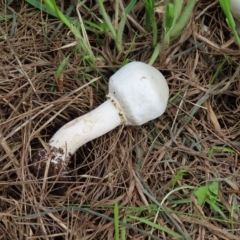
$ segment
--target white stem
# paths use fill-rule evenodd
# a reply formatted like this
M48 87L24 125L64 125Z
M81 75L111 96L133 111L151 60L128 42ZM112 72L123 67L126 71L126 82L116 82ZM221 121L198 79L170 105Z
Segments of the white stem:
M86 143L110 131L120 125L122 122L119 112L110 99L109 99L92 111L80 117L73 120L65 125L56 132L49 142L51 148L54 155L51 161L54 163L58 163L60 161L64 161L69 159L76 151L79 148Z

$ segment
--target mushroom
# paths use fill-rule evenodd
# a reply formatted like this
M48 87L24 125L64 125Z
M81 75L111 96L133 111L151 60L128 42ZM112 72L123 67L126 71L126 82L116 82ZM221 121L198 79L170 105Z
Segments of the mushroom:
M237 31L240 35L240 0L230 0L230 9L234 18L235 18L236 28Z
M50 140L48 144L50 151L40 150L35 153L32 158L33 163L31 168L35 175L42 178L45 174L46 164L49 159L50 163L48 170L48 176L55 176L62 177L67 176L69 160L76 150L86 143L110 131L120 125L141 125L162 115L166 108L169 95L169 88L164 76L155 68L147 64L140 62L132 62L127 64L110 77L109 86L109 92L107 96L107 100L98 107L92 111L71 121L59 129Z
M230 0L230 9L234 17L235 17L240 20L240 0Z

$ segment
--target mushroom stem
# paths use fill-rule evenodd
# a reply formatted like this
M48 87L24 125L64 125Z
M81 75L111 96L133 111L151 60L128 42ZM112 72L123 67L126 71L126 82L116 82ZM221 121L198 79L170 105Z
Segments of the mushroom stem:
M51 153L53 156L50 161L57 164L60 161L68 161L71 156L83 145L88 142L103 135L108 132L120 125L122 122L118 109L114 105L113 100L109 99L92 111L84 115L73 120L62 127L58 130L50 140L49 144L52 150Z

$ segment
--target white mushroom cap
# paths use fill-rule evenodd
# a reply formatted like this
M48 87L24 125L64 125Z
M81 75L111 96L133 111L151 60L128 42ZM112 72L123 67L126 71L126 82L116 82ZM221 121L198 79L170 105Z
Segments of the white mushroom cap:
M236 25L236 29L239 35L240 35L240 0L231 0L230 3L230 8L234 18L236 19L235 21Z
M149 65L142 62L131 62L120 69L110 78L109 87L109 93L107 97L114 101L118 107L125 120L125 125L141 125L162 115L166 108L168 100L169 94L169 89L166 81L164 76L155 68Z
M240 0L230 0L230 8L232 13L235 18L237 18L240 22Z

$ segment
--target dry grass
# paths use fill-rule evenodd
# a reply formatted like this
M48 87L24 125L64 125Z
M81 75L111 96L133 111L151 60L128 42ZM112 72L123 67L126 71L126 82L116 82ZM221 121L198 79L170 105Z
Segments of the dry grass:
M158 58L154 65L165 74L170 87L171 97L178 95L169 105L165 114L161 117L141 127L121 127L83 146L73 158L71 180L67 191L61 197L48 192L41 181L37 180L29 171L31 156L37 149L42 148L57 129L71 119L89 111L104 101L107 90L107 82L114 69L120 68L137 30L140 34L127 57L132 60L148 61L153 50L151 46L151 36L143 30L143 5L139 2L128 20L124 40L124 50L122 54L118 54L112 41L100 34L101 46L97 44L96 35L90 31L88 36L95 55L102 56L104 60L97 62L95 69L83 67L83 56L72 47L61 49L61 47L75 40L65 27L61 28L51 40L50 35L60 22L54 18L50 18L22 1L13 2L8 8L3 0L0 7L5 14L14 14L15 18L0 22L0 36L5 34L6 38L1 37L0 44L0 189L0 239L114 239L114 223L100 216L74 208L65 208L70 204L88 204L90 210L113 218L112 206L116 203L126 207L147 205L152 203L159 204L167 193L171 192L170 183L180 169L186 170L189 174L178 181L175 188L186 185L195 187L206 184L213 179L220 181L219 200L225 208L224 213L230 218L232 207L235 203L237 209L231 221L218 221L219 215L212 211L207 204L200 208L191 190L186 189L173 192L162 207L174 213L159 213L157 223L181 234L186 239L240 239L238 210L240 187L239 171L240 133L240 85L239 64L240 54L224 21L223 15L216 1L210 5L204 1L199 1L190 22L180 38ZM62 60L72 52L61 80L55 85L55 72ZM236 153L215 152L209 157L212 146L223 146L233 149ZM214 83L210 85L211 80L221 62L227 56L231 58L224 65ZM128 230L128 239L148 239L143 233ZM154 230L152 234L160 239L173 239L162 231ZM192 203L172 204L173 200L190 198ZM148 226L135 222L134 226L148 232L152 231ZM91 20L91 15L83 10L81 18ZM208 24L210 33L203 32L203 23ZM160 10L158 16L160 29L163 15ZM93 12L98 13L97 7L88 3ZM126 209L120 209L120 219L126 214ZM109 5L106 10L111 14L113 8ZM98 206L109 206L104 209ZM88 82L94 78L93 84ZM180 212L185 214L177 214L173 212Z

